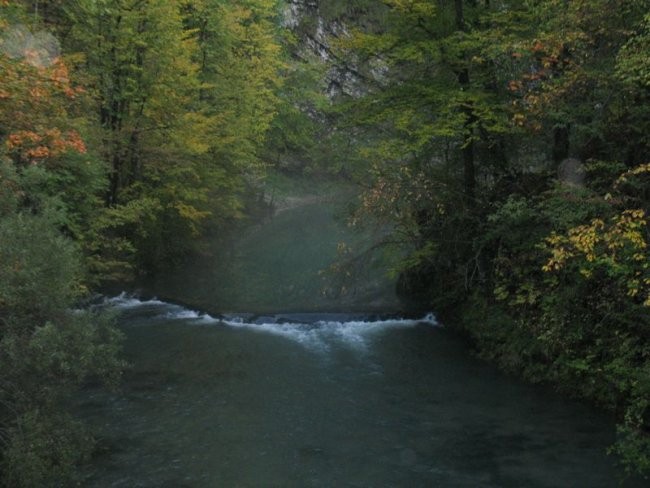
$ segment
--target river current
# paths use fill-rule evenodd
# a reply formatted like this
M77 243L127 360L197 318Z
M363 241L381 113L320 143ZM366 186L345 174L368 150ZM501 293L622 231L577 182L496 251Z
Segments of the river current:
M131 364L120 392L108 393L99 389L87 391L77 406L99 435L98 455L87 473L87 486L104 487L378 487L616 487L622 473L605 451L615 438L612 419L586 406L562 398L547 389L530 386L499 373L491 366L472 357L463 342L430 315L414 319L404 319L341 314L231 315L214 317L158 300L143 300L123 295L105 301L104 306L116 310L126 338L125 351Z
M342 267L354 281L328 283L326 271L340 258L341 242L358 253L378 236L351 232L343 217L350 191L320 191L292 200L272 217L225 238L207 240L203 253L142 285L146 291L171 300L141 299L124 294L104 300L101 306L115 311L125 338L125 356L130 363L120 391L112 394L98 388L85 390L76 408L93 428L100 442L83 486L123 488L301 487L567 487L604 488L617 486L624 473L605 452L615 439L614 419L586 405L563 398L550 389L528 385L475 358L464 341L428 313L401 319L400 305L386 255L368 256L359 267L350 261ZM623 486L638 486L629 479Z

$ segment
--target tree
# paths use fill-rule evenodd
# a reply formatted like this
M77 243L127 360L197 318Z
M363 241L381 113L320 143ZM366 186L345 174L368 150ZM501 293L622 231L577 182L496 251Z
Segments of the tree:
M635 126L644 124L634 113L634 102L623 89L615 67L625 56L623 48L639 25L650 4L645 0L626 0L621 2L608 0L565 2L549 1L539 3L532 11L533 22L539 26L534 38L521 47L520 54L533 68L513 84L513 90L523 96L517 110L520 123L536 130L542 137L548 137L552 158L556 166L565 158L572 157L581 159L622 160L630 167L642 163L647 147L639 146L640 138Z
M140 269L154 269L166 260L186 250L191 236L198 235L207 219L222 223L241 215L243 186L261 169L258 153L275 110L275 89L279 83L280 47L275 38L274 2L262 0L233 4L219 1L86 1L62 7L69 30L64 46L74 52L86 52L85 61L77 65L79 75L85 77L96 102L102 158L110 164L110 185L106 199L110 209L106 224L117 239L122 239L124 251L136 251Z
M2 486L23 487L69 482L75 465L87 456L92 445L92 437L63 409L63 404L76 389L90 379L116 380L122 365L117 358L120 335L107 318L93 313L73 313L72 307L87 291L87 277L83 265L85 261L77 243L85 241L90 234L89 223L101 213L101 195L105 188L105 172L102 164L90 153L82 136L85 126L77 116L84 90L71 82L66 62L60 58L51 35L31 32L24 26L25 12L19 5L0 3L0 197L0 397L0 458Z
M64 483L70 481L76 465L88 456L93 444L91 435L62 407L73 392L87 381L99 379L114 384L123 365L117 358L120 335L107 318L91 312L75 314L72 308L74 302L83 292L81 269L81 258L75 245L61 234L50 217L20 213L1 216L0 222L0 356L0 432L0 462L2 469L1 485L16 487L29 487L53 482Z
M648 111L646 60L648 2L644 0L509 2L386 0L380 14L366 17L340 41L341 57L354 66L365 86L349 102L349 125L365 130L360 152L368 162L364 191L354 222L364 223L373 218L393 228L389 241L401 241L408 250L398 282L403 294L445 315L453 315L477 343L482 355L534 381L549 381L570 394L586 397L620 413L621 438L615 447L631 471L648 471L647 291L647 162L650 157L644 114Z
M380 215L396 224L400 239L406 238L418 258L404 263L415 273L408 279L409 271L403 274L402 283L411 291L433 285L416 282L430 276L445 277L455 301L476 284L486 282L488 273L482 250L476 247L476 237L484 219L492 187L526 167L529 163L515 157L519 149L515 142L523 131L512 117L508 80L526 68L516 56L513 46L528 33L524 23L531 15L522 2L512 2L507 5L472 2L387 1L376 22L364 22L340 42L341 56L355 64L365 80L367 93L349 102L349 125L366 128L367 145L361 150L365 160L372 161L370 173L374 181L363 199L357 221L367 220L363 216ZM433 296L448 295L423 291Z
M198 49L194 58L199 67L198 75L201 83L198 105L209 120L207 139L209 148L202 160L215 208L214 216L221 221L241 215L243 190L253 190L263 176L265 163L262 159L262 152L269 128L276 114L279 101L277 93L282 83L281 71L284 67L280 36L277 26L277 6L275 0L254 0L233 3L220 0L186 1L187 26L196 32Z
M129 268L133 269L133 256L137 257L138 267L155 266L162 261L179 240L168 239L166 232L179 235L192 233L209 212L206 207L207 192L197 158L206 151L206 118L194 106L199 90L197 67L191 60L197 44L184 26L180 2L153 1L93 2L88 1L62 6L63 28L67 28L66 47L73 52L85 53L76 70L78 76L85 80L95 105L96 117L94 138L102 158L109 166L109 184L106 194L107 210L94 227L89 246L98 258L93 261L94 267L108 278L123 277ZM103 245L102 236L110 236L111 246ZM169 223L165 228L161 223L164 219Z

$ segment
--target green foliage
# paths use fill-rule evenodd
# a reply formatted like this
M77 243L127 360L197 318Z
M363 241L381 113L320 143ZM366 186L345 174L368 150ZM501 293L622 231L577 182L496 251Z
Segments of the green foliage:
M90 125L97 151L108 165L109 184L105 193L106 202L112 208L99 216L86 240L92 257L91 268L109 273L104 278L123 278L131 272L151 271L191 248L191 242L208 224L219 226L242 215L244 191L260 179L262 167L259 153L276 112L277 99L276 92L281 83L279 71L283 66L275 23L276 3L269 0L258 0L234 4L220 0L158 1L150 2L84 1L54 8L60 29L67 29L64 47L82 61L77 63L75 74L85 83L96 118ZM114 239L108 247L104 241Z
M644 0L599 0L523 2L435 2L385 1L371 11L366 6L337 45L338 55L364 77L364 88L347 102L346 122L355 132L361 163L357 173L365 191L352 221L366 226L370 220L395 229L386 240L402 242L409 254L403 261L399 284L402 294L445 315L463 310L463 325L476 342L481 354L532 380L550 382L567 393L591 399L618 413L622 436L615 448L631 471L648 471L648 401L648 250L649 172L647 62L648 1Z
M324 92L326 88L322 81L326 76L324 65L319 58L308 53L301 53L302 44L292 43L291 48L299 59L287 63L282 89L278 93L279 100L276 116L270 124L267 142L264 151L265 156L277 169L298 173L304 170L322 170L333 172L342 169L336 164L344 158L333 157L333 150L341 150L341 145L327 144L331 137L329 105Z
M3 105L0 109L0 120L2 124L0 152L0 216L10 215L22 211L37 214L47 213L54 224L69 236L81 242L89 242L90 228L103 210L103 198L108 186L106 166L93 151L89 151L80 134L88 132L88 124L76 116L85 102L83 91L70 80L67 65L60 58L48 66L34 65L23 52L23 58L0 55ZM96 236L105 243L107 235ZM87 246L83 253L90 253Z
M616 75L622 80L624 84L632 88L645 89L650 88L650 63L645 55L650 47L650 15L646 15L643 20L637 33L627 41L620 51L617 57Z
M476 294L468 303L464 323L477 342L483 355L532 380L551 382L568 394L592 399L610 409L621 412L621 438L613 450L619 453L630 471L647 469L648 443L648 379L645 373L649 367L650 349L647 342L649 294L647 218L643 210L629 208L629 202L622 199L616 183L606 198L591 191L563 184L535 198L512 197L488 217L484 248L491 251L492 285L485 297ZM487 314L485 308L500 314L498 319L486 322L476 317L475 313ZM625 174L644 174L639 168Z
M16 425L9 432L10 441L4 453L2 486L21 488L40 486L61 486L61 484L74 482L73 473L74 466L87 459L87 454L93 446L92 439L81 425L65 415L54 415L50 412L43 413L39 410L31 410L16 419Z
M371 140L365 156L391 165L448 163L448 175L454 170L463 183L465 193L472 194L476 181L493 169L493 164L503 164L503 160L474 162L476 155L501 143L508 134L517 133L517 128L509 121L509 106L502 101L507 95L504 81L514 70L523 69L510 62L511 38L518 33L516 25L503 20L518 15L518 8L498 13L490 7L467 8L461 18L452 4L434 8L431 2L387 2L386 20L377 32L357 30L340 42L341 49L367 60L361 69L372 82L368 95L350 103L351 123L367 127L372 131L381 126L382 134L380 143ZM378 76L376 66L381 67L384 74ZM472 27L466 29L463 21Z
M9 317L15 316L16 320L20 319L18 326L30 326L35 322L41 322L59 313L80 291L80 266L77 252L64 237L57 232L50 219L19 214L5 217L0 222L0 308L7 326L14 326ZM36 241L33 236L40 236ZM51 259L54 254L58 259Z
M270 124L275 116L278 101L276 93L282 82L279 71L284 67L278 32L275 25L276 5L275 0L256 0L234 4L220 0L205 0L192 3L193 11L190 17L191 25L198 29L199 57L201 65L199 74L202 84L201 99L211 120L210 128L211 156L218 162L226 161L247 171L254 170L259 163L257 153L263 143Z
M107 189L106 167L86 146L80 134L88 132L88 124L78 117L84 92L71 82L65 61L32 56L25 46L17 45L0 53L0 126L0 296L0 473L0 485L10 487L60 486L72 483L75 465L88 457L93 442L89 433L65 411L64 405L74 391L89 380L116 384L122 365L118 357L120 336L107 316L72 311L75 302L87 293L88 281L85 268L95 242L108 242L106 233L93 234L93 226L103 211L103 195ZM8 23L24 20L24 12L15 1L10 7L0 3L0 34L13 27Z
M635 36L634 30L639 29L650 5L646 0L628 0L617 2L609 0L584 0L566 3L548 0L531 9L539 29L523 48L535 68L534 72L524 74L513 87L515 92L522 97L519 113L523 124L554 133L554 140L551 144L556 162L571 155L587 159L623 160L630 164L643 163L644 154L648 148L644 133L645 125L637 104L642 100L629 96L630 85L625 86L625 60L631 56L634 64L634 44L643 42L643 35ZM563 137L557 137L563 131Z
M27 487L49 484L56 480L63 482L72 476L74 466L88 455L92 438L68 415L63 413L62 404L76 388L92 378L115 384L123 364L117 359L120 337L109 318L92 313L75 312L70 308L83 292L80 254L75 245L58 231L56 221L49 216L18 213L4 216L0 221L0 343L0 423L0 459L3 476L1 482L4 486Z

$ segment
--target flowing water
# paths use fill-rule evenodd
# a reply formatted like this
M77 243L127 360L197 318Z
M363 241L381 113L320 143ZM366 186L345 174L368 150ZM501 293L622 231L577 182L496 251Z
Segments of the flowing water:
M616 487L623 473L605 451L615 438L613 419L584 405L564 399L548 389L530 386L504 375L471 355L463 341L429 315L414 320L367 313L398 309L393 284L378 273L382 262L375 262L348 295L322 293L322 272L336 257L338 241L350 234L336 217L337 206L315 198L237 236L232 243L168 273L149 286L152 291L212 312L212 316L159 300L142 300L125 295L106 300L102 306L115 309L126 338L124 351L131 364L119 393L89 388L79 400L78 409L99 435L98 451L88 471L85 486L102 487ZM217 315L227 310L240 313ZM638 486L630 480L623 486Z
M101 452L88 475L87 486L106 487L456 487L613 487L621 474L604 451L614 436L612 420L583 405L563 399L545 389L529 386L504 376L483 362L472 358L461 341L429 315L416 320L367 318L332 314L289 314L282 316L228 316L216 318L157 300L143 301L120 295L105 304L118 310L126 336L126 353L132 364L120 393L110 394L97 390L87 392L79 408L99 432Z

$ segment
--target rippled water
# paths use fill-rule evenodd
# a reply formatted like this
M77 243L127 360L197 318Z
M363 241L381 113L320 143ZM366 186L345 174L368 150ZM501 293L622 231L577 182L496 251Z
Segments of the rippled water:
M87 485L98 487L431 487L613 487L621 475L605 452L614 435L612 420L585 406L565 400L543 388L527 386L500 374L488 365L471 357L462 342L428 315L419 320L385 319L337 314L241 315L215 318L156 300L143 301L120 295L106 304L120 311L120 323L127 336L126 351L132 364L122 391L113 395L97 390L88 391L80 401L79 410L100 432L99 452L87 474Z

